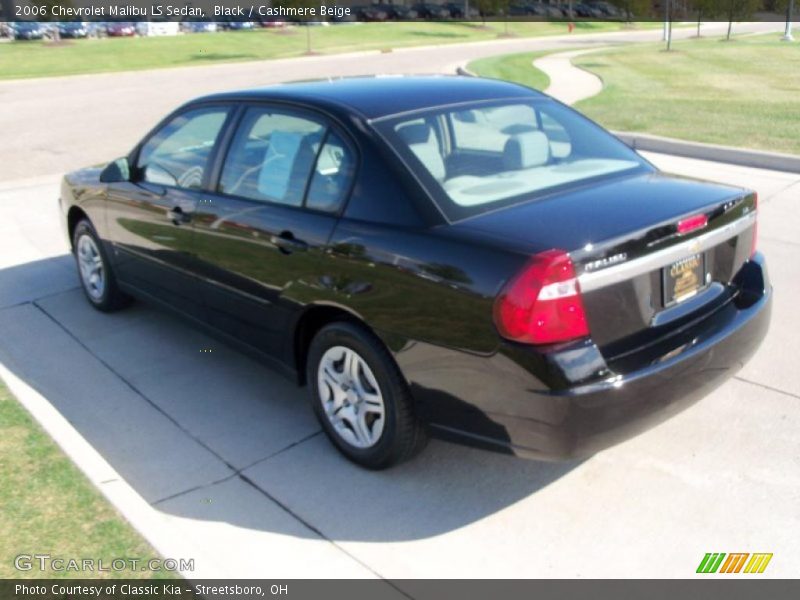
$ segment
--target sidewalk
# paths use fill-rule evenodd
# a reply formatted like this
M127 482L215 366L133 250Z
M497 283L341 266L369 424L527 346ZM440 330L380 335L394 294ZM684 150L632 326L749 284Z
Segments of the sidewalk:
M544 72L550 79L550 84L544 92L562 102L569 105L599 94L603 88L603 81L596 75L573 65L572 58L605 49L608 47L601 47L587 50L577 50L549 55L538 59L533 62L533 66Z

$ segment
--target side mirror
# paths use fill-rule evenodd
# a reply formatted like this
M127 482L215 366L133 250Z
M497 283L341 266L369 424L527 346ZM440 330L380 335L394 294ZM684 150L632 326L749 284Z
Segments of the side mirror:
M130 181L130 167L127 158L123 157L108 164L101 172L99 178L100 182L107 183L123 182Z

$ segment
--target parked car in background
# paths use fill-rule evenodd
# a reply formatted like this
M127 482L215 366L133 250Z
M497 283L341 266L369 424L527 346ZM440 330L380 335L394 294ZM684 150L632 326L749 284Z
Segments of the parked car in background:
M60 192L61 212L87 301L99 311L122 309L133 295L177 312L308 386L312 407L330 441L348 458L371 469L386 467L411 457L424 443L427 432L508 453L556 460L586 456L646 429L698 400L740 370L768 332L772 293L763 256L756 249L757 197L750 190L664 174L619 140L572 109L536 91L512 83L468 77L390 77L300 83L211 95L189 102L165 118L125 158L65 175Z
M450 19L450 13L449 9L442 5L428 2L422 2L412 5L412 9L416 12L419 18L438 20Z
M216 22L206 21L190 21L188 22L181 23L181 29L187 33L212 33L217 31L218 27Z
M261 20L257 23L263 28L285 28L287 25L287 21L278 18L266 17Z
M90 33L90 29L87 23L83 22L60 22L56 24L60 38L84 38L88 37Z
M166 21L143 21L135 23L136 33L141 36L170 36L180 34L180 25L178 22Z
M397 20L412 20L418 17L417 11L411 7L397 4L383 4L383 6L388 13L390 19Z
M579 3L572 6L578 17L587 18L604 18L605 14L599 9L583 3Z
M27 21L20 21L11 24L14 39L19 40L41 40L47 35L48 27L42 23Z
M477 7L475 2L471 3L467 11L465 17L465 2L450 2L448 5L452 15L455 9L460 15L459 18L463 18L476 19L480 17L480 11Z
M250 30L254 29L255 23L252 21L227 21L226 28L231 31L237 31Z
M586 4L592 8L599 11L605 17L614 18L622 16L619 8L608 2L602 0L596 1L589 0Z
M457 2L447 2L442 4L448 11L450 17L456 19L460 19L464 18L464 8L463 3Z
M351 7L351 10L358 19L362 21L381 22L388 20L390 16L384 5L378 4L371 4L369 5L356 5Z
M128 37L135 36L137 32L135 22L108 22L106 29L106 34L110 37Z

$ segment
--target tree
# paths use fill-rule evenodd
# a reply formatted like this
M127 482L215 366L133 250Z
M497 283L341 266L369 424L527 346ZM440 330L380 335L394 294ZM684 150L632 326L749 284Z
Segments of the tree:
M509 0L475 0L475 4L476 4L482 19L483 24L485 25L487 16L495 17L504 12L507 8L509 4Z
M728 21L726 40L730 41L732 33L732 25L734 21L741 21L748 20L758 8L760 8L762 3L761 0L718 0L720 9L719 13L726 17Z
M700 37L700 28L702 20L707 19L713 19L719 15L720 7L720 0L692 0L691 7L697 14L697 37Z
M461 268L451 265L439 263L428 263L422 266L422 270L441 279L456 283L471 284L472 280Z
M610 0L610 3L617 7L625 16L625 21L630 22L636 17L649 16L652 6L651 0Z

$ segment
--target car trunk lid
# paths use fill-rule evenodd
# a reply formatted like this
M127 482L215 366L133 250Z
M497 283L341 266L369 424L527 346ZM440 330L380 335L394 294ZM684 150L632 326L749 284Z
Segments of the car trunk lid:
M731 283L734 276L751 254L755 217L755 196L747 190L659 174L646 175L614 180L484 214L459 223L456 227L469 228L508 242L514 240L532 254L552 248L568 250L575 266L592 338L608 359L622 355L671 331L730 300L737 291Z

